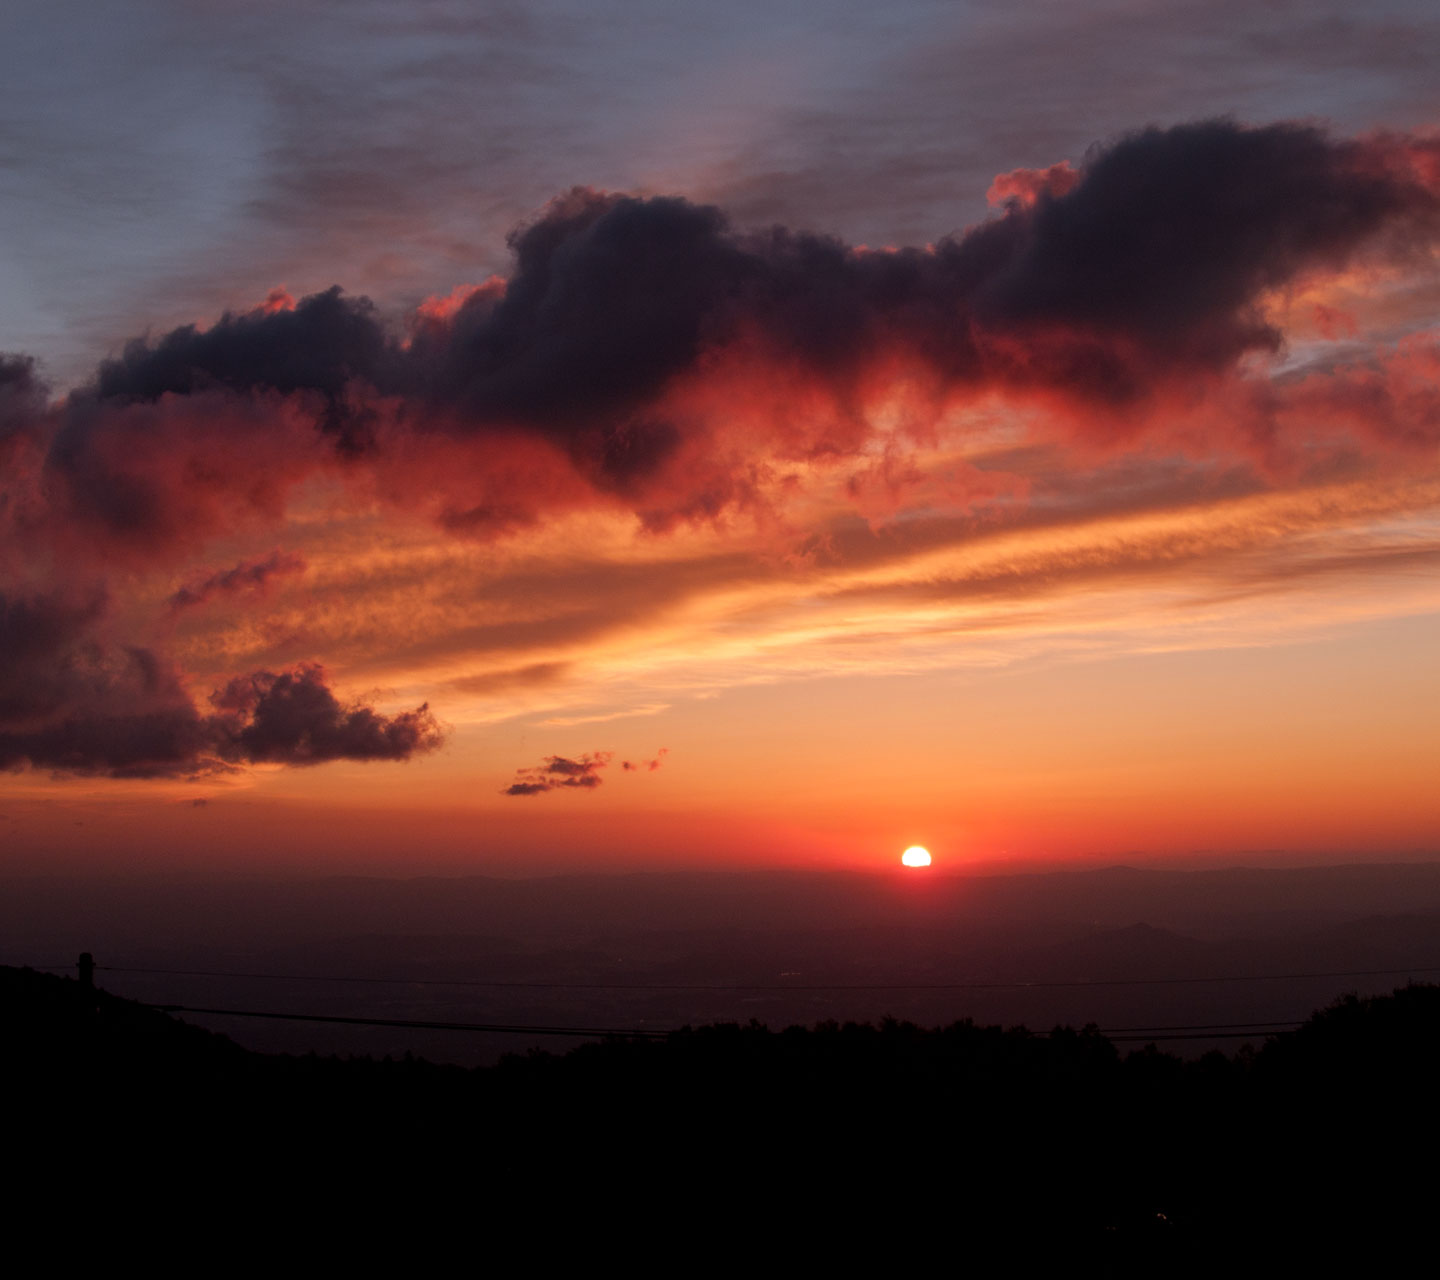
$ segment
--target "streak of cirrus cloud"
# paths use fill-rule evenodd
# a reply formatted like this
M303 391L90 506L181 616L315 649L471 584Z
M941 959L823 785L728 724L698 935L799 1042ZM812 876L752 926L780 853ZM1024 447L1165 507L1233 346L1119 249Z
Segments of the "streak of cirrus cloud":
M202 579L182 587L170 597L171 608L177 610L199 606L214 598L250 591L263 592L276 578L303 572L306 566L303 558L277 550L265 559L240 563L230 568L212 573Z
M1134 574L1295 524L1336 520L1326 484L1392 515L1434 504L1414 466L1440 442L1440 346L1392 299L1404 274L1430 280L1440 235L1440 139L1396 133L1344 140L1309 125L1244 126L1218 121L1133 133L1069 166L1003 174L991 189L999 212L970 231L923 248L871 251L802 230L736 231L720 210L679 199L570 191L512 236L514 272L422 308L398 328L338 288L133 342L65 400L50 404L23 357L0 364L0 449L6 642L29 663L24 689L0 703L0 760L75 772L175 774L251 761L405 758L441 740L427 707L390 716L335 700L316 665L218 680L205 714L180 669L137 639L143 601L112 608L112 577L173 574L200 548L284 525L319 487L376 511L423 516L453 539L492 544L581 511L623 516L691 547L718 523L747 515L764 536L678 559L661 573L618 557L604 602L549 566L529 594L577 592L582 604L543 618L505 613L523 593L495 580L491 618L452 628L440 645L488 656L480 682L507 668L532 684L567 671L572 650L671 600L749 592L745 609L764 611L766 591L818 566L830 573L833 601L894 590L871 573L886 560L934 558L928 589L981 595L1070 576ZM204 571L159 598L227 596L297 562L278 558ZM1165 526L1199 492L1207 504L1252 504L1230 532ZM1090 551L1046 529L1130 519L1128 540L1107 532ZM1403 322L1372 335L1366 298L1387 291ZM872 518L909 505L900 534L876 540ZM1297 342L1319 330L1348 336L1299 361ZM986 546L1009 539L1011 551L987 569Z

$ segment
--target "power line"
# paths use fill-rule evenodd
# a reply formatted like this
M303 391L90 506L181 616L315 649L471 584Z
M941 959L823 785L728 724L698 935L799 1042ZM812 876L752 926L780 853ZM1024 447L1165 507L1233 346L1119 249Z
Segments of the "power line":
M454 1022L415 1019L387 1019L232 1009L203 1008L172 1004L150 1004L146 1007L169 1013L185 1013L398 1028L580 1037L616 1037L660 1039L671 1033L660 1029L568 1027Z
M345 975L307 975L124 966L95 966L108 972L283 981L559 990L820 992L825 991L987 990L1140 986L1340 978L1440 972L1439 965L1341 971L1201 977L950 983L799 984L733 984L534 982L463 979L422 979ZM673 1031L650 1028L607 1028L478 1023L416 1019L390 1019L201 1007L172 1004L149 1004L150 1008L168 1012L384 1027L545 1036L663 1039ZM1298 1020L1263 1022L1121 1027L1097 1030L1115 1041L1247 1039L1260 1035L1285 1035L1304 1024ZM73 970L77 965L29 966L41 970Z
M982 982L801 983L789 984L745 983L629 983L410 978L343 975L308 975L116 966L96 966L97 970L108 972L283 981L549 990L691 991L818 992L936 990L1010 990L1142 986L1190 985L1386 976L1397 974L1440 973L1439 964L1362 970L1186 977L1111 979L1033 980Z
M495 1024L413 1019L388 1019L282 1012L191 1007L177 1004L150 1004L146 1007L169 1013L184 1013L396 1028L578 1037L613 1037L661 1040L676 1034L676 1029L565 1027L516 1024ZM1258 1035L1287 1034L1302 1023L1277 1021L1264 1023L1197 1024L1191 1025L1097 1029L1098 1034L1120 1041L1254 1038ZM1038 1037L1047 1033L1031 1032ZM1128 1033L1161 1033L1145 1035Z

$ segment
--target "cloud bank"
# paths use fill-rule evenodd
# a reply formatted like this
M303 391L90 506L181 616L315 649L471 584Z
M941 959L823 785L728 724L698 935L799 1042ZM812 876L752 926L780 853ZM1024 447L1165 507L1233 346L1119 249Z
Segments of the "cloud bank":
M200 547L283 527L309 486L324 484L384 511L423 514L444 537L492 541L578 509L627 513L653 534L697 528L742 513L783 523L819 477L842 476L855 509L927 484L909 453L966 432L967 414L1005 412L1016 461L1060 447L1103 462L1156 449L1248 473L1252 487L1308 476L1363 474L1377 459L1429 457L1440 438L1440 343L1421 326L1369 338L1336 301L1346 283L1430 272L1440 245L1440 139L1401 133L1342 139L1312 125L1210 122L1132 133L1072 164L1003 174L991 189L998 211L979 226L924 247L872 250L792 227L738 230L720 209L679 198L570 190L512 235L513 271L394 320L337 287L295 301L277 292L262 306L131 342L66 399L52 402L27 357L0 356L0 653L0 765L119 776L174 776L253 763L404 759L437 746L443 734L426 706L392 715L338 701L314 658L279 671L215 674L207 691L168 657L142 615L190 613L222 596L242 606L309 561L285 548L174 580ZM983 496L1022 500L1035 472L956 464L952 513ZM598 785L605 752L524 770L506 794ZM523 644L541 623L472 621L474 637L515 635L515 671L562 669ZM795 536L785 552L813 564L843 552L844 531L834 525ZM1303 320L1348 337L1307 362L1291 360L1290 334ZM603 611L554 624L596 632L611 624ZM169 574L171 586L142 599L129 584Z
M1091 154L1080 168L1004 175L999 216L927 248L869 252L821 235L783 228L741 234L718 209L670 197L635 198L574 189L513 235L514 273L416 315L402 332L340 288L133 342L52 415L41 465L61 518L86 525L100 538L156 550L165 540L230 527L242 513L274 514L294 485L321 466L388 473L380 483L403 489L418 456L454 462L442 514L451 529L489 534L590 496L620 500L653 522L708 515L747 498L756 467L855 454L877 434L868 413L876 401L901 395L922 430L949 409L990 393L1049 408L1064 424L1110 435L1134 430L1239 376L1248 431L1273 436L1285 414L1377 398L1394 374L1369 360L1328 371L1329 382L1288 387L1243 375L1246 358L1274 356L1284 339L1266 306L1276 293L1365 260L1399 263L1434 250L1440 219L1440 141L1398 135L1339 141L1310 126L1207 123L1137 133ZM1390 402L1369 429L1393 443L1434 441L1436 426L1423 407ZM26 403L24 364L9 362L10 400Z

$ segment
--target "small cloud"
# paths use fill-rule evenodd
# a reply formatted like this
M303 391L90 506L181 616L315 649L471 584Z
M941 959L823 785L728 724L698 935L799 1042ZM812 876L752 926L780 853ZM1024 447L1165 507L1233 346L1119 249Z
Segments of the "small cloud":
M560 789L578 789L593 790L602 784L601 771L613 760L613 752L584 753L579 759L555 756L546 757L543 764L517 770L515 781L500 793L505 795L528 796Z
M515 796L525 796L539 794L552 789L548 783L538 783L516 782L504 790L501 794Z
M622 762L623 769L628 772L636 772L644 770L652 773L661 767L664 757L669 754L669 749L662 747L657 752L656 757L647 761L643 761L638 764L627 760Z

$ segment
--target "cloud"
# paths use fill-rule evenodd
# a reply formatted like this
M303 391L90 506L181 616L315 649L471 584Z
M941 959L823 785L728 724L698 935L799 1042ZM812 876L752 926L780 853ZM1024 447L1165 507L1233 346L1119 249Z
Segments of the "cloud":
M608 722L616 719L656 715L670 709L671 703L655 703L637 707L605 713L546 718L542 723L548 726L574 726L584 724Z
M34 360L28 356L0 354L0 433L27 424L37 418L43 410L46 399L46 387L38 377Z
M603 751L584 754L577 760L559 756L546 757L543 764L517 770L515 781L500 794L514 796L528 796L561 789L593 790L602 784L601 772L613 760L613 753Z
M886 588L884 567L1006 530L1046 530L1134 508L1191 509L1235 494L1398 472L1440 437L1435 337L1359 320L1329 327L1345 341L1295 340L1290 314L1327 315L1327 286L1426 270L1440 244L1440 140L1426 136L1339 138L1311 125L1245 126L1216 120L1127 134L1076 161L1004 173L991 189L1000 206L978 226L922 247L874 251L804 229L738 227L721 209L680 198L569 190L510 236L514 269L395 318L336 287L133 341L68 397L53 402L25 357L0 357L0 581L15 658L0 682L0 760L69 772L159 776L263 762L304 765L335 759L403 759L435 748L443 734L427 707L391 716L339 702L311 658L420 664L452 658L444 681L474 697L571 681L592 651L626 644L662 616L681 634L760 627L826 574L832 598L883 590L1022 597L1060 579L1125 573L1131 561L1177 562L1211 545L1185 532L1168 547L1036 556ZM324 530L347 519L357 545L414 517L449 546L529 545L533 552L457 568L442 590L433 566L390 586L345 569ZM195 669L208 620L172 615L223 596L260 615L267 584L310 563L329 584L333 610L293 608L286 623L232 628ZM520 771L510 794L599 785L599 755ZM588 539L623 519L645 536L612 555ZM284 522L308 556L264 549ZM198 559L220 540L229 568ZM220 700L202 711L194 691L213 687Z
M668 748L662 748L658 750L655 758L637 764L627 760L622 762L622 769L627 772L639 772L643 767L645 771L652 772L657 771L661 766L664 758L668 753Z
M0 593L0 649L8 658L0 669L0 769L43 768L62 774L131 777L198 776L263 761L305 766L332 760L403 760L437 748L444 732L426 707L386 717L363 705L341 706L315 665L283 673L260 672L233 680L210 698L215 711L203 715L184 689L179 673L154 650L110 643L103 631L108 607L104 595L24 594Z
M562 789L593 790L602 784L601 772L614 760L614 752L601 751L584 754L576 760L561 756L548 756L541 765L517 770L514 782L500 793L510 796L531 796ZM653 759L638 764L627 760L621 762L623 772L657 771L669 749L661 748Z
M247 591L263 591L275 577L303 573L307 564L302 557L277 550L264 560L240 563L229 569L213 573L176 591L168 600L172 609L177 611L202 604L217 596L228 596Z
M470 676L456 678L450 682L452 687L466 693L487 695L543 686L562 680L572 665L565 662L543 662Z
M223 756L254 762L312 765L337 760L404 760L435 749L443 743L444 733L427 705L387 717L364 705L342 706L327 685L322 669L313 665L278 674L266 671L235 679L210 697L218 713L211 719Z
M890 28L902 38L846 24L867 49L826 92L771 110L705 176L704 193L750 224L805 221L871 244L924 243L981 214L980 198L992 176L1017 164L1044 166L1061 157L1079 158L1091 142L1145 122L1165 123L1227 112L1249 119L1340 119L1352 130L1403 120L1434 121L1440 99L1428 69L1440 54L1440 26L1425 5L1408 0L1363 13L1339 0L1310 0L1262 8L1232 0L1162 0L1145 6L1142 20L1130 3L1105 0L1095 4L927 7L922 18Z
M168 395L192 395L215 391L250 393L261 389L281 394L306 393L319 398L319 426L334 436L340 450L356 450L366 442L364 416L347 413L344 391L353 379L381 382L390 350L369 300L344 298L338 285L289 307L265 304L248 313L227 313L205 331L191 325L173 330L156 342L133 339L120 357L102 362L90 389L95 401L110 404L153 403Z
M513 273L418 314L406 333L388 326L367 299L346 297L338 288L131 343L68 400L46 466L77 519L152 546L283 505L285 493L321 466L343 465L352 479L391 473L381 486L393 494L426 452L448 457L439 516L452 531L484 536L522 526L556 503L624 502L656 529L753 501L759 479L778 463L856 455L877 433L870 401L906 390L920 431L953 406L998 393L1050 406L1111 433L1145 424L1148 408L1241 374L1245 356L1275 354L1283 340L1265 307L1274 292L1374 253L1395 261L1436 242L1440 208L1440 139L1391 135L1344 141L1309 125L1244 126L1210 121L1134 133L1090 153L1079 167L1013 172L998 181L1007 202L995 217L930 247L873 252L804 230L737 231L719 209L668 196L636 197L573 189L512 235ZM485 479L515 460L504 485Z
M1310 126L1284 125L1249 130L1219 121L1136 133L1088 159L1078 180L1028 206L1013 204L992 234L1015 236L1004 263L978 290L978 310L998 331L1028 332L1053 354L1046 332L1060 332L1059 349L1090 355L1100 367L1089 375L1061 367L1085 391L1123 400L1176 369L1224 370L1246 352L1275 350L1282 340L1258 309L1264 294L1317 269L1339 270L1370 239L1384 233L1433 237L1440 205L1433 169L1440 141L1337 143Z
M1042 169L1018 169L996 176L987 193L987 203L993 206L1014 203L1020 208L1032 208L1042 200L1065 196L1077 186L1082 176L1068 161L1061 161Z

